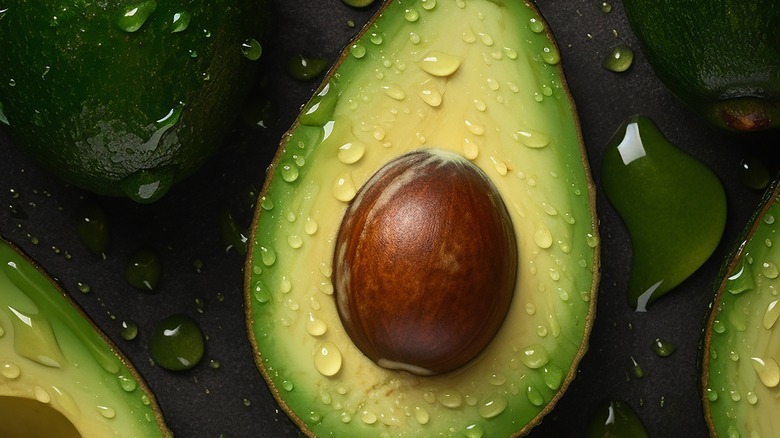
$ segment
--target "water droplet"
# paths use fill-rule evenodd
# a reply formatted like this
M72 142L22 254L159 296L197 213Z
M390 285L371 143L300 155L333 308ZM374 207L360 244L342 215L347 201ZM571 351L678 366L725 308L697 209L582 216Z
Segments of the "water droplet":
M531 404L538 407L544 405L544 398L540 391L536 387L528 385L526 392L527 398Z
M773 300L768 304L762 319L763 327L768 330L772 329L778 319L780 315L780 306L778 306L779 300Z
M117 23L119 28L127 32L134 32L140 29L145 23L149 17L157 8L157 2L154 0L146 0L126 8Z
M528 147L537 149L546 147L550 142L550 137L541 132L530 129L518 129L513 135L516 140Z
M13 363L9 362L0 363L0 374L6 378L12 380L17 378L21 375L21 371L20 367Z
M272 247L268 246L260 246L261 255L261 259L264 265L268 267L272 266L276 260L276 253Z
M629 46L623 45L618 45L612 49L603 61L602 66L609 71L618 72L623 72L629 69L633 61L633 51Z
M770 173L765 163L754 155L741 160L739 164L739 174L742 184L751 189L758 190L763 190L770 183Z
M360 160L363 156L365 152L365 144L359 141L352 141L354 142L346 143L339 147L337 155L339 160L340 161L345 164L351 164L355 163Z
M271 298L270 292L265 284L262 280L258 280L255 284L253 288L253 295L258 302L263 304L268 302Z
M521 353L521 361L528 367L534 369L541 368L549 363L550 358L547 349L542 345L536 344L525 348Z
M653 342L652 346L653 350L658 356L665 357L669 356L676 351L676 346L666 341L659 339L661 338L656 338Z
M430 416L427 410L423 407L419 406L414 406L414 417L417 422L422 425L426 424L430 421Z
M563 370L557 366L552 364L549 364L543 367L543 376L545 383L547 387L553 390L559 389L563 381L564 375Z
M408 22L414 22L418 21L419 17L419 12L412 8L410 8L405 10L404 17Z
M137 337L138 333L138 327L137 323L131 320L126 320L121 322L120 335L124 340L131 341Z
M766 278L773 279L778 277L778 269L776 265L769 261L765 261L767 262L762 263L762 273Z
M252 61L258 60L262 54L262 45L257 40L253 38L249 38L242 43L241 47L241 51L245 58Z
M364 423L369 424L375 424L378 418L373 412L367 410L365 410L361 412L361 419Z
M551 65L557 65L560 61L560 55L557 49L553 47L544 47L541 55L544 62Z
M142 248L132 254L125 268L125 280L132 286L140 290L147 291L152 291L156 290L160 280L162 272L162 267L159 255L156 251L150 248Z
M536 33L540 33L544 31L545 27L544 23L540 20L536 18L531 18L529 21L529 27L532 32Z
M601 6L600 7L601 11L606 14L611 12L612 10L612 6L610 3L606 2L602 2Z
M353 57L358 59L363 58L366 54L367 52L366 47L358 43L355 44L353 44L350 48L350 53Z
M35 399L40 402L43 403L49 403L51 400L51 395L43 388L37 385L35 385L33 389Z
M506 409L507 405L507 400L502 396L495 393L479 404L478 411L480 416L487 419L495 417L502 413Z
M108 218L104 209L95 203L86 203L80 209L78 217L77 229L77 233L80 239L92 253L105 259L107 255L110 240Z
M445 390L440 393L436 396L436 400L442 405L446 407L454 409L462 406L463 402L463 395L459 391L455 389Z
M632 365L632 371L635 377L640 378L644 377L644 372L642 368L632 355L630 358Z
M171 32L174 33L182 32L187 29L190 23L191 17L189 13L185 11L173 13L172 23L172 27Z
M116 377L119 381L121 388L126 392L132 392L137 389L138 385L135 379L132 376L120 375Z
M769 388L775 388L780 382L780 368L775 360L772 358L751 357L753 367L762 383Z
M420 35L415 32L410 32L409 35L409 40L412 44L416 45L420 43L421 41L421 39Z
M338 347L334 344L330 342L324 342L317 350L314 359L314 365L318 372L324 376L329 377L334 375L340 371L342 364L342 356Z
M298 166L291 162L282 162L278 165L280 170L282 179L287 182L292 182L296 181L299 175L299 171Z
M460 57L437 51L430 51L421 61L417 62L419 67L426 72L434 76L441 77L446 77L455 73L458 69L462 61Z
M350 174L345 173L334 181L332 192L335 198L343 202L349 202L353 199L356 194L357 190Z
M443 99L443 95L435 88L425 88L420 90L419 95L422 100L427 104L432 107L437 107L441 105Z
M105 417L103 418L111 419L115 418L116 414L116 410L112 408L107 406L97 406L97 409L101 416Z
M537 228L534 234L534 241L538 247L544 249L552 247L553 239L552 234L550 230L545 225L540 224Z
M175 172L173 168L169 166L159 167L161 168L139 170L122 179L120 183L120 187L127 197L139 203L150 203L160 199L170 189L174 182ZM144 146L154 149L162 134L171 126L167 125L160 128L153 134L151 139ZM169 122L174 119L168 119Z
M150 346L151 356L155 363L168 370L178 371L191 369L198 364L203 356L205 348L205 341L201 329L192 318L184 314L180 314L171 316L160 321L153 330Z
M327 332L327 324L322 320L316 317L310 312L305 325L307 332L312 336L316 337L321 336Z

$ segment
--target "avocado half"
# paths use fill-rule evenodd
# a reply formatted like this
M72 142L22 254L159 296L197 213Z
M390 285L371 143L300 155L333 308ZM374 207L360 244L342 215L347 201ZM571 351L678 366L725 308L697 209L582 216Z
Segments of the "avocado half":
M28 258L12 245L0 239L0 348L0 437L34 436L71 438L140 437L173 437L163 420L155 399L137 372L119 350L82 312L55 283Z
M594 191L573 102L564 80L558 49L545 22L530 3L515 1L466 1L402 0L387 2L345 51L281 142L260 197L249 244L245 283L248 330L258 367L280 405L305 434L312 436L509 436L527 433L554 406L569 384L585 351L594 315L599 268L599 252ZM506 317L486 347L472 360L454 370L437 373L415 372L415 367L380 366L357 347L342 323L335 297L339 294L335 266L342 261L334 252L348 207L355 205L367 181L417 153L448 157L442 161L466 161L482 171L506 206L514 238L517 259ZM447 200L467 216L465 200L456 196ZM426 282L424 269L416 278L390 279L397 283ZM375 320L395 319L393 306ZM423 214L438 218L439 211L426 211L422 201ZM381 267L395 259L363 264ZM454 309L453 318L460 318L460 309Z
M15 144L44 167L72 184L102 195L125 196L139 202L152 202L162 197L175 183L194 173L216 152L231 127L259 67L260 46L269 16L267 0L235 0L168 2L152 0L124 1L53 0L44 2L14 2L0 7L0 123L11 135Z
M780 248L777 243L780 232L780 186L776 182L767 192L761 205L750 222L731 257L727 260L716 286L716 294L705 333L702 360L702 387L704 408L708 425L713 436L742 437L774 437L780 429L780 419L777 415L780 378L780 346L775 338L780 310L779 286Z

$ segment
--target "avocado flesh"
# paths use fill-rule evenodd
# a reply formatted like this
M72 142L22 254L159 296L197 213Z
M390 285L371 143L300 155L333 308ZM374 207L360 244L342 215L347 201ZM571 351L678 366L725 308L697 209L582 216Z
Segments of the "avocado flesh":
M75 185L100 194L129 197L142 203L157 200L176 182L195 172L217 149L231 125L252 82L259 63L242 55L242 45L253 39L260 42L268 15L266 1L237 0L165 2L141 0L134 2L57 0L42 2L18 2L0 10L0 111L15 144L52 172Z
M714 0L703 2L681 2L673 0L624 0L624 5L629 22L654 70L667 87L692 109L716 126L735 131L756 131L780 127L780 40L776 29L780 26L780 4L773 0Z
M172 437L164 423L155 400L140 377L118 350L74 305L49 277L10 244L0 240L0 365L0 436L31 436L18 433L42 433L34 436L79 437Z
M388 2L346 51L281 143L258 204L246 268L246 297L249 333L259 367L278 402L306 434L321 436L507 436L526 432L550 410L567 386L584 351L594 312L599 263L593 189L582 146L576 114L561 71L557 49L535 9L518 1L400 1ZM334 241L346 207L359 188L388 161L411 150L428 147L449 150L467 157L489 175L507 206L517 235L519 267L514 296L503 327L479 357L463 368L447 374L427 377L381 368L356 349L339 321L331 282Z
M776 333L780 335L777 322L780 311L777 293L780 283L778 276L780 253L777 237L780 232L780 185L776 184L768 190L762 205L754 216L735 252L724 267L705 336L703 355L703 398L706 416L710 430L719 436L764 437L776 436L780 428L780 418L776 415L780 405L778 397L780 377L780 348Z

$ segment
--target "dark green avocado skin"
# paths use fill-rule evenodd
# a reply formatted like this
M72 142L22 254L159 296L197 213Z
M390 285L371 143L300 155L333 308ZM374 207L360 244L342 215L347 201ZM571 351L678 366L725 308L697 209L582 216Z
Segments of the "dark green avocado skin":
M717 126L736 131L756 131L774 128L780 125L780 3L775 0L718 0L696 1L664 0L622 0L629 22L656 74L670 90L695 111Z
M259 62L245 57L241 46L252 39L262 42L269 16L267 0L133 0L60 0L30 1L16 0L0 4L0 128L9 129L15 144L66 181L96 193L113 196L128 196L140 202L155 201L172 185L194 172L216 151L250 87Z

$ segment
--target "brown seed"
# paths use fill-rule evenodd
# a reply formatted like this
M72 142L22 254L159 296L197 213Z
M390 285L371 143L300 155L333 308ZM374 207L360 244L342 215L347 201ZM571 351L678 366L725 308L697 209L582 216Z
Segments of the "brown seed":
M347 333L364 354L381 366L405 370L421 374L445 373L460 368L476 357L493 338L503 322L514 292L517 269L517 247L513 227L507 210L495 187L480 169L458 154L436 150L418 150L402 156L386 164L362 187L346 211L337 238L334 256L334 283L338 310Z

